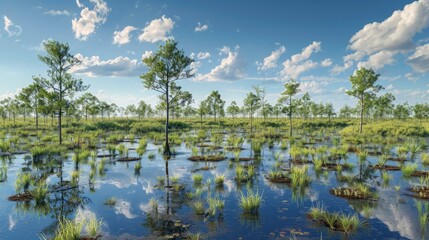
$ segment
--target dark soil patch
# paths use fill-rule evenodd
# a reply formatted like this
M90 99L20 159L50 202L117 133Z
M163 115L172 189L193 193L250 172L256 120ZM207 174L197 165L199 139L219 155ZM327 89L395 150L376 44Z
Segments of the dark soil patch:
M423 171L414 171L411 175L411 176L416 177L425 177L429 176L429 172Z
M405 158L395 157L389 157L388 160L393 161L399 162L403 162L407 160Z
M330 170L337 170L337 167L340 166L341 166L342 169L348 169L349 167L349 165L342 164L332 163L326 163L321 166L324 168Z
M27 151L19 150L20 151L16 151L9 153L15 155L16 155L29 153Z
M391 171L399 171L402 169L398 166L384 165L381 166L379 165L372 165L371 167L374 169L384 170Z
M244 157L237 159L240 161L247 161L256 160L254 158L250 157ZM230 158L231 161L236 161L236 159L234 158Z
M245 148L230 147L224 147L224 149L228 151L232 151L245 150Z
M199 162L200 161L211 161L215 162L224 160L227 158L223 156L209 155L207 156L192 156L188 158L188 160L193 161Z
M99 154L101 155L97 155L97 158L109 157L113 157L117 155L118 154Z
M217 149L221 149L224 147L218 146L217 146L209 144L200 144L196 146L199 147L206 148Z
M201 171L207 171L216 169L216 167L209 167L205 166L207 167L203 167L195 169L191 171L193 173Z
M142 159L138 157L124 157L119 159L116 161L122 162L137 161Z
M18 193L20 194L13 195L9 197L8 198L9 201L29 201L33 200L33 196L29 193Z
M298 165L308 164L312 164L313 162L309 160L296 159L292 159L291 161L290 159L290 163Z
M266 175L265 178L271 182L276 183L291 183L291 179L290 178L285 176L286 177L274 178L270 178L270 177Z

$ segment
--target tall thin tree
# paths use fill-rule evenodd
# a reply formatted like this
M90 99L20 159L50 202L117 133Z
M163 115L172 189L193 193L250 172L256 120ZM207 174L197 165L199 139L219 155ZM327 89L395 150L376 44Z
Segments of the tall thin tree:
M360 107L360 123L359 132L362 133L363 129L363 118L364 112L367 107L367 102L374 98L376 96L375 94L383 88L381 85L376 84L377 81L380 75L375 73L372 69L361 68L348 78L353 86L350 90L346 90L346 94L354 97L358 99L358 103Z
M65 99L71 96L77 92L88 90L89 85L84 85L82 79L75 79L68 71L75 65L79 64L79 60L69 53L70 48L68 44L61 43L53 40L50 40L43 43L47 56L38 55L39 59L48 66L47 78L41 76L32 78L39 85L48 91L54 92L58 97L56 104L56 108L58 115L58 122L59 144L62 145L62 125L61 121L62 119L63 109L66 105Z
M160 45L157 52L143 59L143 63L148 67L148 71L141 76L144 86L149 89L159 92L165 104L166 117L165 126L165 146L163 154L168 160L171 156L171 153L168 140L169 130L169 118L170 104L182 95L180 91L170 91L177 88L176 82L179 80L193 77L192 71L189 67L193 60L185 55L184 51L177 48L177 42L173 40L167 40L165 45Z

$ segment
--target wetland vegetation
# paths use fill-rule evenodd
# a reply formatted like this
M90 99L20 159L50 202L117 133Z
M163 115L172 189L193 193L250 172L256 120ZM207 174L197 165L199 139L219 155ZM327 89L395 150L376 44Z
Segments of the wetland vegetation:
M154 108L144 102L122 108L99 100L90 93L79 93L89 88L68 73L67 69L78 62L69 52L69 46L52 40L45 43L47 55L39 57L49 68L47 78L39 76L15 98L0 102L0 112L3 122L0 132L0 198L1 226L0 234L10 240L24 235L31 239L139 239L143 237L151 239L288 238L293 239L372 238L376 237L422 239L427 238L429 186L428 149L429 123L429 104L419 104L413 107L393 104L394 95L376 95L383 87L377 84L378 75L371 69L360 68L350 79L352 87L348 94L359 99L357 108L345 106L336 114L331 103L319 104L312 101L309 94L298 97L299 83L293 80L286 83L277 104L273 106L265 102L265 88L254 86L254 92L248 93L240 108L235 101L226 107L220 92L214 91L195 108L192 104L192 94L181 90L177 80L193 76L188 67L192 62L173 40L167 40L158 51L143 61L149 69L142 77L144 87L160 92L160 104ZM411 227L405 230L401 224L407 224Z

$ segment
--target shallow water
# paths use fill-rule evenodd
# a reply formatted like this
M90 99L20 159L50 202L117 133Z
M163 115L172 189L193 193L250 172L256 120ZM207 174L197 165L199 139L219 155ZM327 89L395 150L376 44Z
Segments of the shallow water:
M159 234L150 221L155 215L149 203L151 197L159 201L159 216L166 216L174 221L179 220L185 224L190 224L189 232L195 233L200 232L209 239L279 239L290 235L293 231L298 239L342 239L424 239L428 237L426 231L421 229L415 200L405 194L409 183L402 176L401 172L389 172L393 177L388 187L381 186L378 170L372 172L371 176L367 181L376 189L380 196L371 213L365 218L361 210L362 201L351 201L331 195L328 190L341 184L336 181L335 170L316 176L311 166L309 172L313 179L311 185L301 194L293 192L287 185L270 183L263 175L269 172L274 163L273 153L280 151L286 160L288 151L283 151L276 145L271 149L264 147L260 163L257 166L257 174L250 187L262 193L264 200L258 216L244 216L238 204L239 191L246 191L246 184L237 184L234 179L235 173L228 160L207 164L215 169L198 171L204 178L203 193L201 197L204 203L208 193L212 196L218 195L225 200L225 208L220 216L204 218L195 214L190 201L186 196L159 187L157 176L165 176L166 163L158 153L158 146L149 143L146 152L141 161L142 165L140 174L136 175L134 169L135 162L117 162L107 163L105 176L97 176L91 191L89 183L89 165L81 165L80 189L71 190L69 194L75 199L83 200L80 204L72 205L64 202L58 206L56 213L60 212L70 218L76 215L82 218L94 215L103 221L102 231L103 239L136 239ZM55 229L57 221L54 211L50 210L45 214L36 211L32 202L28 204L7 201L7 197L15 193L13 186L17 174L25 165L24 155L16 155L10 160L4 159L8 164L8 180L0 184L0 239L37 239L41 233L51 234ZM306 215L309 209L321 204L326 207L329 212L336 211L347 213L358 213L366 222L358 231L347 236L343 233L333 231L310 220ZM174 147L179 154L167 162L170 175L179 177L179 183L185 186L185 191L196 191L192 178L192 170L206 166L206 162L197 163L186 160L192 152L183 145ZM226 179L223 188L216 188L213 182L214 176L226 172ZM64 178L69 179L68 175L74 168L74 164L70 157L64 164ZM119 200L114 207L104 206L104 201L111 197L115 197ZM241 156L248 157L251 153L249 144L245 143ZM349 162L357 162L355 154L349 154ZM157 154L155 159L149 160L147 156L151 153ZM59 180L55 176L48 179L51 184ZM369 157L369 162L376 162L376 157ZM394 189L395 185L401 185L399 192ZM131 150L130 155L135 157L136 152ZM232 158L233 154L227 153L228 158ZM212 180L211 184L207 184L208 179ZM51 195L51 204L55 197ZM240 164L252 164L249 162Z

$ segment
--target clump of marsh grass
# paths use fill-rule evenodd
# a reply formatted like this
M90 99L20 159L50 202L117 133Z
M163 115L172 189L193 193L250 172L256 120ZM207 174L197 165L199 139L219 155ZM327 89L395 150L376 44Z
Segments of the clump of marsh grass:
M180 177L178 176L172 176L170 180L171 180L172 184L177 184L179 181Z
M149 204L154 212L158 213L159 205L158 201L154 198L152 197L149 202Z
M202 201L196 201L195 203L194 201L193 208L194 210L197 215L202 215L206 212L205 211L204 205Z
M220 175L216 175L214 181L217 187L218 186L222 186L224 184L225 178L225 174L218 174Z
M134 165L135 174L136 173L140 173L141 168L142 166L140 161L138 162Z
M193 177L194 184L199 185L201 184L203 180L203 176L200 174L193 174L192 178Z
M382 155L381 155L377 161L377 165L381 167L385 165L389 158L389 155L385 154L384 154Z
M115 206L117 202L117 199L114 197L109 197L111 198L107 198L104 202L104 205L111 206Z
M64 219L60 219L59 224L54 236L52 237L47 237L46 235L42 235L40 236L42 240L64 240L68 239L73 240L81 239L81 233L83 228L84 222L78 222L74 220L70 220L63 218Z
M383 181L384 184L387 185L388 185L390 181L392 178L392 177L387 171L383 171L385 172L382 172L381 177Z
M427 153L422 153L421 156L421 160L422 164L427 166L428 164L429 166L429 154Z
M7 166L4 161L2 164L2 167L0 169L0 182L2 182L6 180L7 178Z
M239 182L245 182L249 181L254 177L255 173L255 169L253 165L248 166L247 169L241 165L239 164L238 164L235 169L236 177L235 179Z
M193 147L191 150L191 156L194 156L195 157L199 155L199 149L197 147Z
M35 188L30 191L30 193L34 199L36 203L36 204L40 204L44 203L48 194L48 187L46 183L47 182L42 181L41 182L37 184Z
M149 153L148 158L150 160L151 160L155 159L156 155L153 153Z
M242 193L240 193L239 198L239 204L245 214L257 214L259 213L259 209L263 199L262 200L262 196L263 195L258 192L253 192L253 191L249 189L246 195Z
M102 222L103 224L102 220L96 220L98 219L94 216L92 216L88 221L87 226L86 224L86 229L87 233L91 238L96 239L99 235L101 230Z
M401 166L401 170L404 177L409 177L415 172L417 168L417 164L403 164L405 165Z
M361 224L361 222L356 214L342 214L338 216L338 221L340 226L340 230L341 230L346 233L346 234L351 232L356 231Z
M100 175L104 175L105 169L106 160L104 159L102 159L99 164L98 167L98 171Z
M332 213L327 212L323 206L319 207L314 207L309 210L309 216L314 220L322 223L331 229L337 231L341 231L347 234L357 230L363 223L359 218L357 214Z
M202 236L202 234L200 233L188 233L187 237L189 238L187 239L194 240L199 240L203 239Z
M252 141L251 147L255 155L257 156L261 155L262 147L263 147L263 143L262 141L258 141L254 140L255 141Z
M413 142L410 142L406 144L407 150L411 153L410 158L413 159L414 159L415 156L421 149L422 148L420 144L416 142L412 141Z
M18 175L14 185L14 188L17 193L19 193L22 191L27 192L32 182L32 179L30 174L28 173L22 173L18 174Z
M96 175L96 170L95 169L91 169L89 175L89 183L93 183Z
M294 187L303 187L307 186L311 183L312 179L311 178L308 174L308 166L304 165L306 166L294 166L291 168L291 172L290 176L292 185Z

